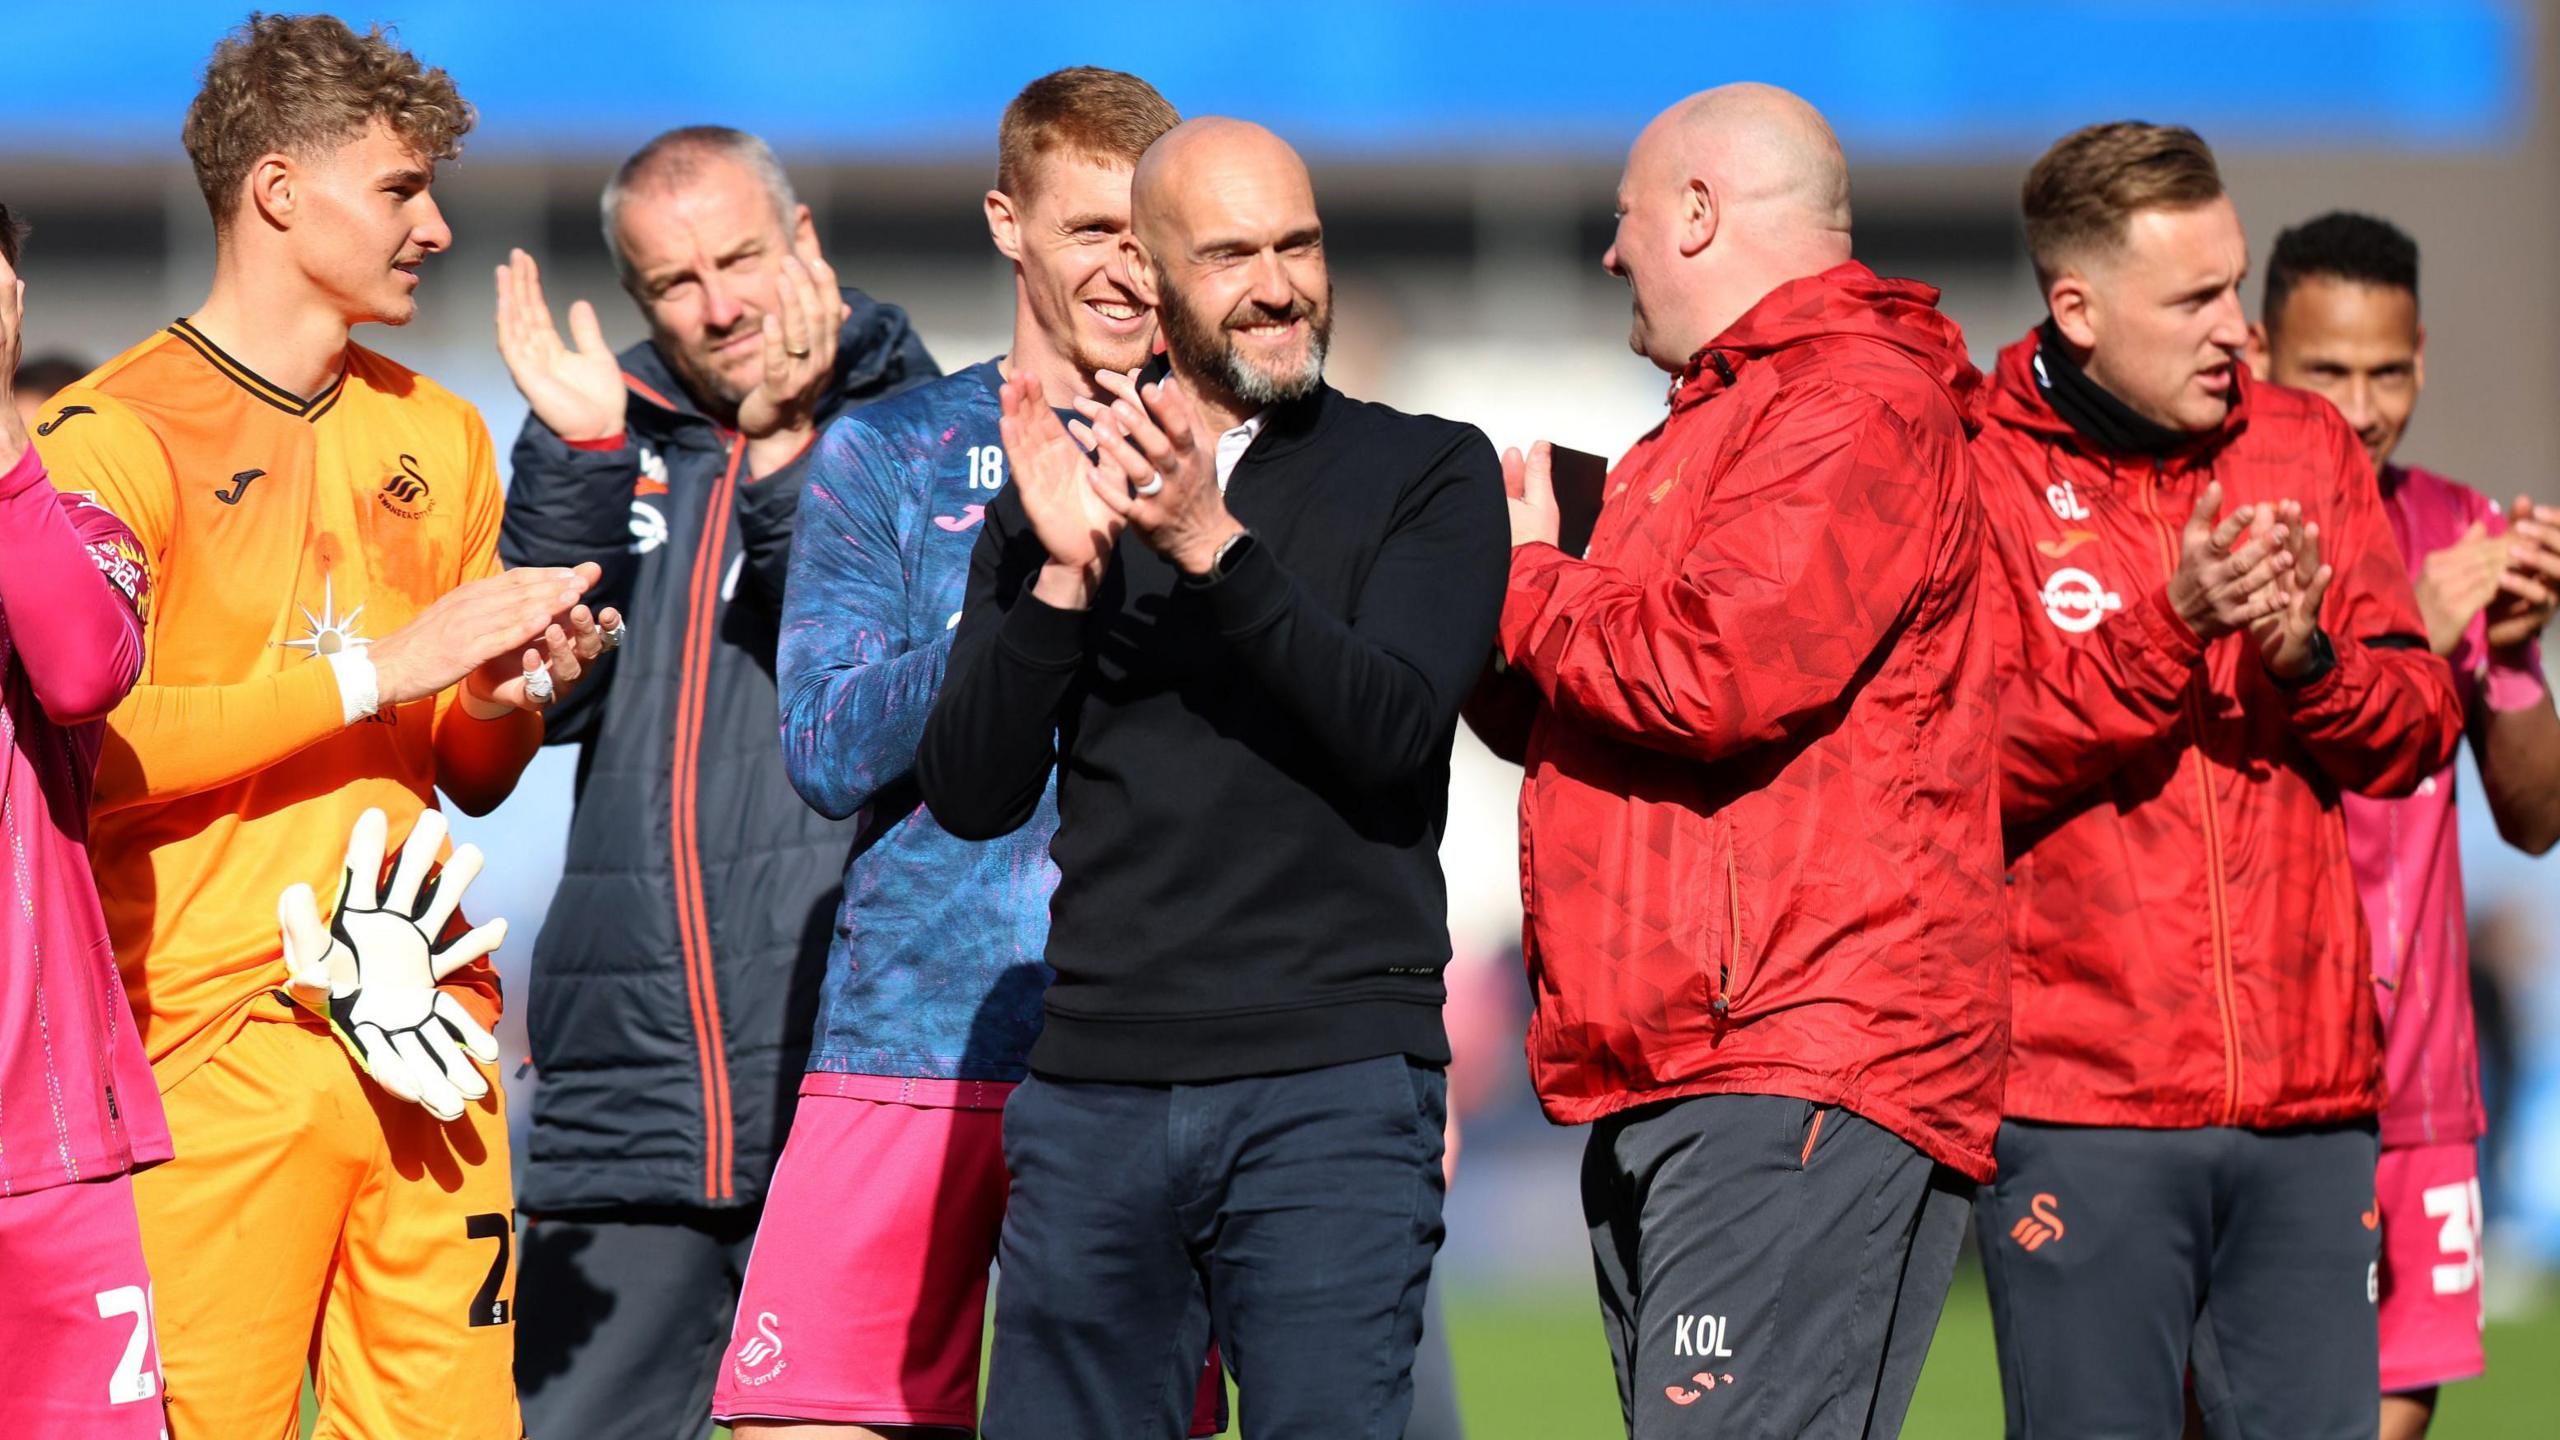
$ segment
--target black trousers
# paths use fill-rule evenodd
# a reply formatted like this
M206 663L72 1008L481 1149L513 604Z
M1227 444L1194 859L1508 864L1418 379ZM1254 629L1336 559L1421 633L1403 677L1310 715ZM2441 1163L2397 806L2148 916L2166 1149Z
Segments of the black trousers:
M982 1432L991 1440L1178 1440L1185 1430L1203 1347L1213 1332L1237 1385L1244 1440L1400 1440L1413 1402L1412 1367L1432 1260L1440 1242L1445 1078L1440 1071L1392 1056L1311 1070L1193 1085L1097 1084L1032 1077L1016 1089L1005 1108L1006 1155L1014 1183L1001 1241L994 1349Z
M2367 1440L2378 1432L2380 1380L2373 1282L2379 1249L2372 1221L2377 1140L2370 1123L2266 1132L2224 1127L2164 1130L2010 1123L2003 1123L1997 1143L1998 1179L1982 1191L1976 1222L1993 1314L2010 1440L2173 1440L2181 1434L2189 1370L2209 1434L2218 1440L2278 1436L2291 1440Z
M1582 1181L1603 1311L1629 1436L1855 1440L1899 1433L1949 1287L1971 1202L1972 1185L1895 1135L1847 1111L1785 1096L1707 1095L1644 1107L1595 1122L1586 1149Z
M761 1207L719 1211L650 1207L527 1217L518 1268L516 1375L527 1435L533 1440L590 1440L608 1433L620 1440L703 1440L710 1428L711 1399L719 1362L728 1344L740 1284Z

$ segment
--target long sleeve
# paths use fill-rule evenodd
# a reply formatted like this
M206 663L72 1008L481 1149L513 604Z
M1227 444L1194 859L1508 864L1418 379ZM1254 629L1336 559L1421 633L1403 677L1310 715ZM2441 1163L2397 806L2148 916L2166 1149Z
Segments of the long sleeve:
M1561 716L1636 744L1705 761L1786 736L1838 702L1923 594L1942 489L1913 477L1931 475L1950 462L1872 396L1824 385L1781 395L1747 453L1721 477L1676 572L1646 581L1541 544L1514 551L1501 648Z
M1527 748L1541 699L1534 685L1507 665L1496 663L1487 665L1461 711L1468 726L1494 756L1516 765L1525 764Z
M268 676L226 685L163 686L151 683L153 659L147 622L142 678L108 716L93 806L98 813L185 797L253 775L340 731L346 721L335 671L325 665L296 666ZM128 527L151 575L164 575L175 499L171 460L156 435L121 403L104 394L80 389L81 419L37 440L46 470L60 490L89 497Z
M901 543L903 501L922 492L922 477L902 471L875 431L849 418L829 428L799 490L777 659L784 761L794 789L816 810L836 820L851 816L888 785L910 774L951 647L947 633L918 648L908 644L906 562Z
M2068 639L2042 615L2041 585L2027 552L2032 536L1997 503L2005 487L1986 487L1989 514L1983 580L1999 693L1999 766L2002 817L2012 831L2045 819L2069 805L2177 725L2206 648L2171 607L2164 583L2126 604L2120 618Z
M2374 797L2405 796L2448 763L2461 740L2464 720L2460 696L2447 663L2430 652L2405 565L2389 528L2368 463L2344 423L2330 416L2327 428L2338 483L2322 538L2323 558L2335 571L2321 620L2338 658L2335 667L2309 685L2283 693L2294 733L2328 777L2343 789Z
M1268 547L1256 546L1233 573L1205 588L1222 637L1275 704L1288 709L1347 780L1362 787L1409 784L1440 760L1466 697L1483 666L1498 616L1509 529L1498 461L1488 441L1473 431L1439 455L1405 495L1376 551L1351 618L1339 618L1312 602Z
M9 641L47 718L65 728L97 720L114 708L139 677L142 661L142 609L146 603L148 576L137 541L107 511L58 493L48 484L41 458L30 448L0 480L0 607Z
M629 611L639 560L631 546L632 503L642 469L638 447L627 431L617 443L574 443L563 440L536 416L528 415L511 452L511 473L497 545L500 557L508 566L599 564L603 574L588 603ZM607 653L572 692L545 716L544 744L579 744L591 737L618 669L618 657Z
M1033 818L1058 757L1057 722L1085 655L1088 612L1057 610L1028 592L1046 557L1010 486L986 507L984 527L973 553L963 616L953 640L943 685L915 754L918 777L929 810L944 829L962 839L988 840L1010 833ZM1097 604L1108 604L1113 587L1107 583Z
M545 718L519 711L485 721L472 718L461 705L462 686L456 684L436 697L433 737L439 788L468 814L485 814L504 799L544 740ZM475 411L471 418L473 433L466 504L468 511L457 585L501 573L499 547L506 511L489 438ZM568 698L574 698L594 676L582 676Z
M774 618L783 615L799 514L807 482L827 441L824 436L771 474L752 478L741 466L733 506L743 557L742 575L736 601Z

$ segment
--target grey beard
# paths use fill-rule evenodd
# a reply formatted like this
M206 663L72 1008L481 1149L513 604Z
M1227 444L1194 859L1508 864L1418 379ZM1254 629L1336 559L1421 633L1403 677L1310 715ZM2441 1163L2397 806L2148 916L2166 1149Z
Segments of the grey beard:
M1329 339L1328 334L1312 333L1307 361L1296 373L1277 377L1246 364L1231 345L1221 354L1217 377L1238 401L1257 409L1295 401L1312 393L1321 382Z

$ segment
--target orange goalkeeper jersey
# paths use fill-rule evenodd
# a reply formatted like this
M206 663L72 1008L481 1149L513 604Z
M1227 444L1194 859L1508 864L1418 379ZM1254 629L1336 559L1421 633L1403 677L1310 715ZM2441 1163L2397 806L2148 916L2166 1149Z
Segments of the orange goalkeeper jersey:
M276 899L295 881L334 897L350 828L364 808L383 808L395 843L434 800L436 732L447 723L513 731L519 721L470 721L452 690L348 724L329 653L388 635L458 583L494 573L502 500L487 429L475 408L430 380L352 344L340 380L308 402L258 378L182 320L106 364L50 401L36 442L58 488L90 494L134 530L157 581L140 682L112 716L99 769L91 857L119 965L161 1088L170 1088L237 1032L251 1008L283 982ZM484 1020L494 1015L495 976L483 966L472 982Z

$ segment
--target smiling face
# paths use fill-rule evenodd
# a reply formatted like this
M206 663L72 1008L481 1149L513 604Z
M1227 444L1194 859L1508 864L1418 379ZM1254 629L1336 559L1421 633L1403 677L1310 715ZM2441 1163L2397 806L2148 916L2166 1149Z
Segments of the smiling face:
M2378 473L2405 434L2423 385L2423 334L2416 295L2405 288L2360 283L2328 275L2310 275L2297 281L2267 328L2254 337L2253 355L2270 381L2313 391L2331 400L2353 428Z
M1123 242L1130 229L1131 166L1102 163L1061 149L1039 159L1027 196L989 195L990 215L999 249L1016 262L1033 321L1051 346L1082 376L1101 370L1125 371L1144 363L1152 345L1156 318L1130 282Z
M2139 414L2161 425L2190 433L2208 432L2223 423L2234 402L2238 359L2250 337L2238 290L2247 268L2246 240L2236 210L2226 195L2191 207L2142 209L2127 218L2122 244L2070 266L2054 283L2047 297L2066 338L2089 354L2088 375Z
M1330 336L1332 291L1312 189L1303 165L1275 141L1269 147L1246 148L1225 163L1203 164L1171 200L1149 243L1153 284L1174 361L1184 372L1225 390L1247 411L1305 396L1320 382Z
M715 416L732 413L763 375L761 328L764 315L778 312L781 265L796 243L814 244L814 229L806 206L797 206L788 229L773 196L749 169L724 157L705 157L666 181L650 183L624 197L617 228L629 288L649 321L653 339L692 396Z
M293 221L289 232L293 258L315 291L327 297L347 323L406 324L416 314L420 266L426 256L449 248L453 237L430 191L434 167L377 118L363 132L318 158L296 162L287 157Z
M1666 161L1665 121L1659 119L1646 129L1631 149L1615 198L1616 226L1613 241L1602 259L1603 269L1630 285L1632 316L1628 346L1666 371L1677 373L1708 337L1679 334L1666 303L1681 253L1682 236L1698 223L1698 190L1678 182Z

